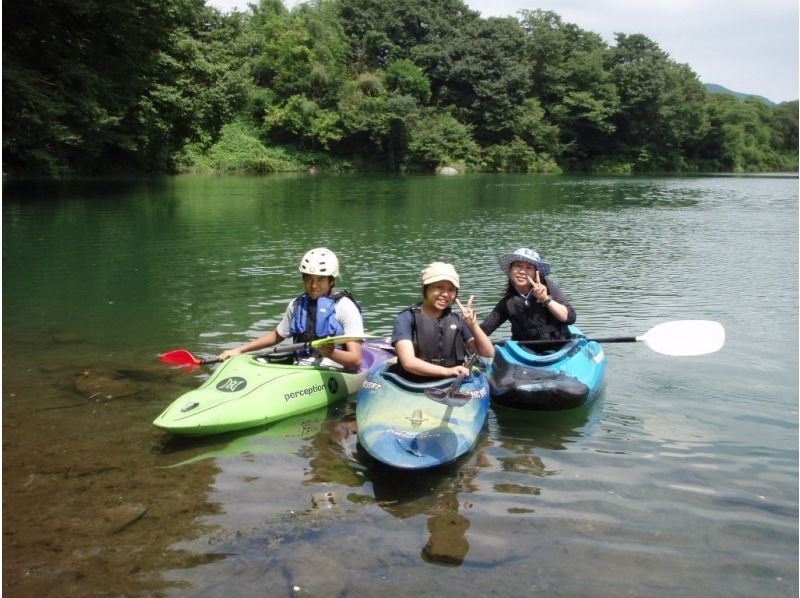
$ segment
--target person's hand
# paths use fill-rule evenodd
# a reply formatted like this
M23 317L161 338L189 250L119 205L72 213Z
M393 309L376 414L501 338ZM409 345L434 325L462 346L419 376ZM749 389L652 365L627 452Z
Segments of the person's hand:
M461 311L462 317L469 328L472 329L477 325L477 314L472 308L474 296L471 294L465 307L456 296L455 300L458 306Z
M315 349L322 357L326 358L331 359L335 348L335 344L331 342L332 343L327 343L318 345Z
M234 349L224 350L222 353L217 356L220 361L224 361L231 357L242 354L242 351L238 348Z
M463 365L459 365L453 367L447 368L449 375L457 376L464 378L468 377L470 374L470 370Z
M528 277L528 279L532 286L532 290L534 298L537 302L542 303L548 298L548 290L546 285L542 284L540 280L539 272L536 270L534 278Z

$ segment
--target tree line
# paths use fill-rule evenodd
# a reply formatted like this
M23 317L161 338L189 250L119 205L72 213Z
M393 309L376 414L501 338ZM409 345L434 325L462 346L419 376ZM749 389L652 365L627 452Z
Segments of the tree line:
M759 101L709 93L688 65L676 63L652 40L642 34L617 34L614 45L547 10L521 11L517 17L483 18L460 0L312 0L288 10L280 0L261 0L244 11L224 14L198 0L11 0L3 5L3 170L5 175L59 175L131 172L171 172L202 169L271 172L316 168L338 170L432 171L445 164L477 172L719 172L796 171L798 167L798 101L770 107Z

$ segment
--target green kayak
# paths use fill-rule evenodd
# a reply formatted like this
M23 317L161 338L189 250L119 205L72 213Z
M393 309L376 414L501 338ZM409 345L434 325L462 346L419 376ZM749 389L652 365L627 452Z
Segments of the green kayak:
M227 360L198 388L179 397L154 420L153 425L171 433L188 436L203 436L245 429L272 423L293 416L315 410L345 398L359 390L369 369L393 356L392 352L382 348L364 345L362 352L362 366L357 372L331 367L304 366L272 363L246 355L235 356Z

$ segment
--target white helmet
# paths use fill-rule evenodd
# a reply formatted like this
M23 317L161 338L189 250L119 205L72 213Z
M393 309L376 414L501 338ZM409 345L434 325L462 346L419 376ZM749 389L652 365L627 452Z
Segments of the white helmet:
M324 247L320 247L309 250L303 257L300 263L299 269L300 273L321 276L327 276L338 277L339 273L339 264L336 255L331 251Z

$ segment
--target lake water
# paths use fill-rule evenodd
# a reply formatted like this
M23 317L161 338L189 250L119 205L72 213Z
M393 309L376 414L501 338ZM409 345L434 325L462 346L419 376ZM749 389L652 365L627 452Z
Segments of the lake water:
M10 595L375 596L379 595L618 596L796 596L798 588L798 178L728 177L646 178L511 176L421 177L417 176L265 177L207 176L3 185L3 589ZM388 335L395 315L420 297L419 271L431 260L453 261L461 274L463 296L474 295L481 316L488 314L505 284L495 259L520 246L534 246L552 265L552 275L575 306L580 327L592 337L641 335L659 322L682 319L716 319L727 328L727 345L717 354L687 358L659 356L640 343L606 345L609 363L606 390L589 408L547 414L493 408L475 453L446 469L410 476L378 466L360 451L352 432L355 398L327 410L240 434L192 440L169 437L150 423L173 398L199 385L209 371L182 374L156 362L158 353L180 347L211 356L275 327L289 300L302 290L297 265L306 249L323 245L335 250L343 266L339 288L349 288L364 307L368 332Z

